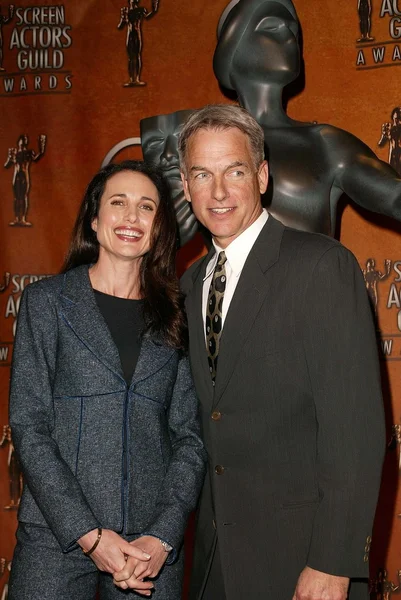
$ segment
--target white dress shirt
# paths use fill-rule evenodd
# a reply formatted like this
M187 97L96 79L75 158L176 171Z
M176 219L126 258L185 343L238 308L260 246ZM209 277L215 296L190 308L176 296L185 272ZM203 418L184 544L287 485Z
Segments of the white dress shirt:
M209 291L213 273L217 263L219 253L224 250L227 259L225 264L226 274L226 284L222 308L222 322L223 326L233 296L244 265L249 254L255 242L268 219L268 212L264 208L261 214L256 221L234 240L225 249L221 248L213 241L216 252L208 263L205 276L203 282L202 309L205 339L206 339L205 327L206 313Z

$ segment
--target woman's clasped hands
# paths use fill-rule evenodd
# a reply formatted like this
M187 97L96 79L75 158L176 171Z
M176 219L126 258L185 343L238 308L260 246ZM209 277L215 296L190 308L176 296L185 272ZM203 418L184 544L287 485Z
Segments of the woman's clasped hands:
M112 574L115 585L123 589L131 589L137 593L149 597L154 587L153 582L144 579L157 577L168 556L158 538L151 536L143 536L129 543L115 532L105 529L102 533L100 540L90 557L96 565L98 569ZM79 543L83 551L88 551L96 541L97 531L93 530L80 538Z

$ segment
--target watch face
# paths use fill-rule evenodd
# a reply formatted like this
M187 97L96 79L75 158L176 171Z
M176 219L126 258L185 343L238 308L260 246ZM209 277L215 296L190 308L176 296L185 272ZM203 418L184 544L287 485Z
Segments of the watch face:
M161 540L160 539L161 544L166 552L171 552L173 548L168 543Z

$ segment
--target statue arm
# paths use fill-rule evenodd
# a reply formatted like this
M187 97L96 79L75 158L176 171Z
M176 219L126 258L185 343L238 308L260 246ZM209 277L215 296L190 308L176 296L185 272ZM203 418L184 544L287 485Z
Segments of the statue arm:
M401 178L389 164L382 161L360 140L347 132L335 128L331 128L334 132L330 132L327 142L328 155L335 171L333 185L348 195L355 203L368 210L388 216L401 222Z
M8 17L4 17L3 22L3 24L5 24L9 23L12 19L14 15L14 11L15 7L12 3L10 6L9 4L9 12Z
M9 149L8 152L8 156L6 161L4 165L5 168L9 168L15 164L15 158L13 155L13 150L15 149Z
M120 20L117 27L120 30L124 28L127 23L127 13L125 8L123 7L121 10Z
M46 143L47 139L46 135L40 135L38 141L39 146L39 150L37 154L35 151L32 151L32 159L35 163L36 162L44 155L46 147Z
M143 16L147 19L153 16L158 10L159 4L159 0L153 0L152 7L152 9L149 13L146 8Z

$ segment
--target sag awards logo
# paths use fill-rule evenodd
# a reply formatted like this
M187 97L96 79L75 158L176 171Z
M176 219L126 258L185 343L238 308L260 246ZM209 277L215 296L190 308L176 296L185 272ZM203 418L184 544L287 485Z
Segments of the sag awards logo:
M382 356L387 360L401 360L401 260L393 261L386 259L384 262L384 269L378 267L374 258L369 258L366 262L365 267L362 271L372 306L378 316L379 300L381 308L385 307L386 311L391 311L394 317L390 326L390 332L388 333L380 329ZM385 320L388 321L387 315L381 313ZM384 296L385 287L387 287L386 295ZM387 280L387 286L383 285Z
M31 274L13 274L6 272L0 280L0 309L2 317L2 326L0 329L0 366L10 366L13 342L15 334L17 319L20 303L21 295L26 286L36 281L47 278L51 276L42 274L37 275Z
M358 0L357 6L359 21L360 34L356 41L356 66L358 70L362 70L393 66L401 64L401 0ZM375 32L375 27L382 30L381 24L385 21L387 25L386 33L379 42Z
M66 23L66 17L64 5L50 6L38 6L26 8L17 8L13 5L9 5L7 10L0 8L0 80L2 84L0 96L10 96L43 93L68 93L72 86L72 72L65 69L65 51L72 46L71 26ZM6 45L5 38L5 32L6 28L11 30Z

